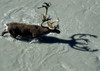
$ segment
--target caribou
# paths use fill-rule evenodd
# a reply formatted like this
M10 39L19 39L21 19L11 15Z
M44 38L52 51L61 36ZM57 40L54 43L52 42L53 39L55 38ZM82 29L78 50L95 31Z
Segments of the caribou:
M7 24L3 24L7 27L5 28L4 29L1 35L4 36L4 34L9 33L11 37L15 38L15 40L17 36L28 37L33 38L37 38L43 35L45 35L51 33L58 33L59 34L60 33L59 26L60 25L53 25L53 23L58 22L59 22L59 19L53 21L52 22L50 17L47 17L48 8L49 8L51 4L50 3L46 3L46 2L41 6L43 7L38 7L38 9L43 8L45 8L45 14L42 14L40 18L41 18L42 22L41 21L41 25L36 25L30 24L25 23L13 22ZM44 26L42 25L45 21L47 24L47 26Z

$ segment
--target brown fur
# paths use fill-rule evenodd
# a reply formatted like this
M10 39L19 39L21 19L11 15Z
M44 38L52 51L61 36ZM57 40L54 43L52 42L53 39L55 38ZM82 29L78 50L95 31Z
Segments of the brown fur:
M6 29L2 32L2 36L6 33L10 33L10 35L14 38L16 38L18 35L23 37L27 37L36 38L49 33L51 32L56 33L60 33L60 32L57 28L53 29L49 29L48 27L41 26L28 24L22 23L10 23L5 25L9 26L8 27L8 29Z

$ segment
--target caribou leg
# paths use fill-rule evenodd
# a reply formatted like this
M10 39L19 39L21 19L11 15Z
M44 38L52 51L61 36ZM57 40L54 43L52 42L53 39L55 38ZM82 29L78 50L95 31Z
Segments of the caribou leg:
M1 36L5 36L3 35L9 32L5 29L4 29L1 35Z

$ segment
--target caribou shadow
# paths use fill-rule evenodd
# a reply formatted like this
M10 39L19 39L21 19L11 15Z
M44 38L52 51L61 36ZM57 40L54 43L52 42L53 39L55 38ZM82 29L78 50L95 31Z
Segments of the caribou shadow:
M84 51L95 52L99 50L97 49L92 49L88 47L88 42L89 44L90 40L84 37L88 37L86 36L96 38L98 37L96 35L86 34L75 34L70 37L72 39L68 40L62 39L54 37L48 36L42 36L40 40L40 43L50 43L48 44L58 43L69 44L70 47L77 50ZM83 41L85 42L82 42Z
M91 41L87 38L86 37L98 38L97 37L96 35L86 34L75 34L71 36L70 39L71 40L62 39L50 36L43 36L39 38L38 38L39 41L36 40L38 39L31 39L32 38L28 39L30 38L21 37L16 40L18 40L26 42L31 42L33 40L33 42L37 43L37 41L39 43L49 43L47 44L59 43L68 44L71 48L82 51L95 52L99 50L97 49L92 49L88 47L88 43ZM36 42L35 42L35 41L36 41Z

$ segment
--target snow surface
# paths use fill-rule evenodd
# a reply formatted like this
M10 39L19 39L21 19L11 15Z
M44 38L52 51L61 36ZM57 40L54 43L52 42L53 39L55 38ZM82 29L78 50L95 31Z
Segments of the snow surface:
M53 20L57 19L59 16L60 21L59 23L61 32L60 34L53 34L53 33L46 35L48 36L41 37L41 42L34 43L34 40L30 41L20 40L16 40L10 37L9 34L5 35L5 37L0 36L0 71L100 71L100 23L100 0L51 0L46 0L46 2L51 2L52 5L51 6L49 9L48 13L52 19ZM0 0L0 32L1 34L2 30L4 27L3 25L10 22L25 22L27 23L40 25L41 20L39 19L39 15L45 11L43 9L39 10L41 9L38 10L37 7L41 6L45 0Z

